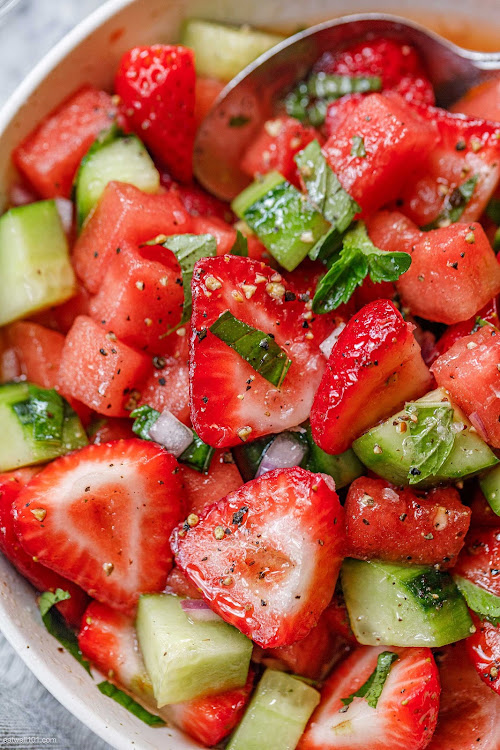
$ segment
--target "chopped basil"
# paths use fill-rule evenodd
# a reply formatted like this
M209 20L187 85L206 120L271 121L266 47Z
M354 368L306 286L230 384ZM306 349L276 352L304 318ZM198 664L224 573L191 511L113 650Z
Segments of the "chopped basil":
M164 726L165 722L158 716L151 713L129 695L115 686L111 683L107 681L103 681L96 686L102 694L114 700L143 722L150 726Z
M472 197L479 176L474 175L452 191L446 198L442 210L436 219L421 228L426 231L446 226L459 220Z
M242 234L240 230L237 230L237 233L235 241L230 251L230 254L244 257L248 257L248 241L246 237Z
M233 316L228 309L213 323L209 330L221 340L233 349L244 359L263 377L278 388L280 388L291 364L291 360L287 356L286 352L278 345L271 334L267 334L247 324Z
M333 232L340 234L347 230L356 215L361 209L357 203L342 187L335 173L329 166L322 152L318 141L314 140L294 157L308 194L309 200L333 227L325 234L331 238ZM317 259L324 245L317 242L308 255L313 259ZM320 241L325 239L324 234Z
M144 440L152 440L149 436L149 432L151 428L160 416L160 412L147 405L142 405L131 412L129 416L135 420L132 426L132 431Z
M376 708L392 666L395 661L399 658L396 653L389 651L385 651L380 653L377 659L377 664L375 669L363 685L356 691L345 698L341 698L341 702L348 707L355 697L359 697L364 698L370 707Z
M71 598L69 592L63 590L58 588L55 592L46 592L42 593L39 599L39 608L42 620L48 632L59 641L64 648L91 674L90 665L88 661L84 658L80 650L77 637L73 630L67 625L63 617L54 606L57 603Z
M381 90L382 86L381 78L377 76L347 76L331 74L320 72L310 76L307 81L302 81L288 95L285 100L285 107L288 114L304 122L308 122L316 126L323 124L327 112L328 104L348 94L372 92Z
M63 431L65 412L65 403L61 396L53 389L45 389L29 383L28 388L29 399L13 404L13 409L22 425L33 424L33 440L61 444L63 440Z
M363 137L355 134L352 138L351 156L359 157L363 158L367 155L366 151Z
M206 257L212 257L216 255L217 247L216 240L212 235L208 234L195 235L191 234L184 234L180 235L174 235L164 238L163 245L174 253L180 265L182 273L182 279L184 294L184 302L182 316L180 326L191 318L192 305L191 284L194 266L197 261ZM167 332L171 333L175 328Z
M193 469L204 474L208 473L212 459L216 450L204 442L193 429L193 441L179 457L178 460Z
M409 484L415 484L428 477L437 474L440 468L448 457L453 447L455 434L452 426L454 410L449 402L438 405L428 405L412 403L406 406L406 411L410 418L408 422L409 430L409 435L406 441L412 452L412 464L408 473Z
M486 620L495 625L500 625L500 598L468 580L458 575L454 575L454 580L461 593L465 599L469 608L477 614L481 620Z
M329 262L329 269L318 285L313 300L313 310L317 313L328 313L349 300L356 287L369 275L373 282L394 281L407 271L411 263L411 256L403 252L385 252L376 247L371 241L367 233L365 223L360 220L354 227L345 234L341 251L333 255Z

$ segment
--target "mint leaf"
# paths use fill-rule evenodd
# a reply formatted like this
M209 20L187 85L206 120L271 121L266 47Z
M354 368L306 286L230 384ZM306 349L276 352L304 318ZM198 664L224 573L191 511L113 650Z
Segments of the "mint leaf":
M458 221L461 217L467 205L471 199L478 179L478 175L474 175L457 187L446 198L441 212L435 220L422 227L422 231L427 231L449 225Z
M246 237L242 234L240 230L237 230L237 233L235 241L230 251L230 254L244 257L248 257L248 241Z
M411 447L413 456L412 465L408 473L409 484L415 484L430 476L436 475L448 457L453 447L455 436L452 426L454 411L451 404L433 405L423 405L414 403L406 405L406 411L410 418L408 422L410 436L406 439Z
M53 592L46 591L40 595L39 602L39 608L42 620L48 632L59 641L64 648L80 663L89 674L91 674L90 665L88 661L84 658L80 650L77 637L73 630L69 627L63 617L54 606L57 603L71 598L69 592L63 590L58 588Z
M129 416L135 420L132 426L132 431L142 439L152 441L148 434L151 428L160 416L160 412L147 405L142 405L131 412Z
M125 708L136 717L145 723L150 726L164 726L165 722L158 716L150 712L141 705L129 695L115 686L111 683L107 681L103 681L96 686L102 694L112 699Z
M363 137L358 135L354 135L351 140L352 140L351 156L359 157L363 158L367 156Z
M396 281L411 265L411 256L403 252L397 252L391 253L382 251L374 245L368 236L364 222L360 221L344 235L342 249L331 257L328 263L330 267L328 271L318 284L313 301L313 310L317 313L325 313L330 312L349 300L356 287L361 284L368 274L375 283L386 281Z
M285 100L285 108L289 115L303 122L308 122L316 126L324 123L329 103L347 94L372 92L382 90L382 79L378 76L350 76L331 74L320 72L310 76L307 81L300 82L288 95Z
M465 599L469 608L477 614L482 620L486 619L496 625L500 623L500 597L489 592L461 576L455 575L453 578L458 588Z
M365 699L370 707L375 708L381 695L393 663L399 658L396 653L389 651L385 651L378 655L376 668L362 686L356 691L345 698L341 698L341 702L346 706L350 705L355 697L361 697Z
M255 369L259 374L278 388L280 388L291 364L291 360L287 356L286 352L275 342L274 337L248 325L234 316L228 309L218 317L209 329L217 337L233 349Z

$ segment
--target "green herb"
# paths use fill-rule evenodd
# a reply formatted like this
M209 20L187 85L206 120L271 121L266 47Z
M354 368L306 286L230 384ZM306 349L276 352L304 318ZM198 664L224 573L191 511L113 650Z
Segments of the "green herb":
M33 424L33 440L61 444L63 439L63 431L65 412L65 403L61 396L53 389L45 389L29 383L28 388L29 399L16 403L12 407L22 425Z
M466 601L469 608L477 614L481 620L486 620L496 625L500 624L500 597L489 592L461 576L455 575L454 578L455 582Z
M246 237L242 234L240 230L237 230L237 233L235 241L230 251L230 254L244 257L248 257L248 241Z
M329 261L330 268L326 274L319 283L313 301L313 310L317 313L325 313L330 312L349 300L356 287L369 275L373 282L394 281L407 271L411 263L411 256L403 252L385 252L376 247L371 241L367 233L365 223L360 221L350 230L344 236L342 248L339 252L333 255Z
M492 221L498 226L500 226L500 199L492 197L488 203L486 207L485 212L488 217Z
M392 666L395 661L399 658L396 653L389 651L385 651L380 653L377 659L377 664L375 669L363 685L356 691L351 694L346 698L341 698L341 702L346 706L350 705L355 697L359 697L364 698L370 707L376 708Z
M197 261L206 257L212 257L216 255L217 247L215 238L209 234L194 235L190 234L185 234L181 235L175 235L165 238L161 244L173 252L177 259L181 268L184 294L184 302L182 316L179 326L189 320L191 316L192 306L191 283L194 266ZM171 333L175 328L167 332Z
M158 716L151 713L125 692L119 689L111 683L107 681L103 681L96 686L102 694L112 699L126 709L136 717L145 723L150 726L164 726L165 722Z
M129 416L135 420L132 426L132 431L144 440L152 440L149 436L149 432L152 427L160 416L160 412L147 405L142 405L131 412Z
M207 474L209 470L211 462L215 452L215 449L204 442L193 429L193 441L179 457L178 460L193 469L201 473Z
M338 244L340 236L350 225L355 216L361 209L357 203L342 187L336 175L327 163L318 141L314 140L295 156L295 160L307 191L309 200L333 227L324 235L320 239L311 250L309 254L312 259L317 259L323 251L324 255L325 238L330 238L330 245L334 236Z
M320 72L309 77L307 81L301 81L288 95L285 100L285 107L288 114L304 122L308 122L316 126L323 124L329 103L338 99L348 94L372 92L381 90L382 86L381 78L377 76L344 76Z
M410 418L408 423L409 429L409 435L408 439L413 455L413 460L408 475L409 484L414 484L430 476L436 475L448 457L453 447L455 434L452 427L453 417L454 412L451 404L433 405L422 405L413 403L406 406L406 411Z
M422 231L427 231L445 226L457 222L460 218L471 199L478 179L478 175L474 175L452 191L450 195L446 197L442 211L435 220L422 227Z
M363 137L355 134L352 138L351 156L364 158L367 155L366 151Z
M280 348L273 336L250 326L238 319L228 310L222 314L212 325L209 330L221 340L233 349L244 359L263 377L278 388L280 388L291 364L291 360L287 356L286 352Z
M42 620L48 632L59 641L64 648L91 674L90 665L88 661L84 658L79 648L77 636L69 627L66 623L63 617L54 606L57 603L71 598L68 592L58 588L55 592L44 592L39 599L39 607Z
M242 127L250 122L250 118L246 116L242 115L232 116L229 121L229 127L236 128Z

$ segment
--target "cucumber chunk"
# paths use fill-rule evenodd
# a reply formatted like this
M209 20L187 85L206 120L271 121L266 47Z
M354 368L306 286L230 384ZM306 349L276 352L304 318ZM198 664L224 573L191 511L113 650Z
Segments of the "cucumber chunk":
M181 606L181 598L166 594L142 595L139 601L136 626L139 644L143 655L146 668L152 683L155 698L159 707L225 691L242 686L246 683L253 643L235 628L220 619L206 622L192 622Z
M478 480L482 491L488 503L495 514L500 516L500 466L498 466L484 475Z
M87 438L79 418L70 406L54 391L31 386L27 382L0 385L0 420L3 438L0 442L0 472L8 471L25 466L43 463L81 447L87 445ZM50 416L54 415L55 419L47 419L47 411L42 411L43 397L45 393Z
M185 24L181 37L181 43L195 51L196 70L199 75L229 81L255 59L275 45L281 42L286 37L256 30L245 26L239 27L202 20L192 19Z
M346 559L343 564L341 574L343 591L352 629L356 638L360 643L370 645L417 646L439 647L462 639L470 635L472 623L465 601L450 575L429 566L413 566L377 561L365 561Z
M479 586L460 576L454 575L454 580L465 599L470 609L480 615L481 619L488 618L495 620L500 619L500 597L487 591Z
M308 254L319 239L329 231L330 225L318 211L305 199L304 195L277 172L271 172L263 179L257 180L236 197L232 204L232 208L239 218L243 219L264 245L272 256L288 271L293 271Z
M131 184L147 193L154 193L158 191L160 183L159 173L142 142L134 135L122 136L116 128L112 128L94 142L80 164L75 183L75 191L78 227L81 227L85 219L101 196L107 184L113 180Z
M380 476L397 485L409 485L408 473L413 463L411 440L407 437L408 433L400 432L400 418L407 416L406 410L402 410L384 422L376 426L353 442L352 448L363 464ZM466 478L498 464L498 460L489 447L472 428L471 423L460 409L454 405L453 422L457 429L452 450L436 475L431 476L411 485L421 488L452 480ZM450 401L444 389L440 388L427 394L413 403L442 405L443 401Z
M226 750L294 750L313 711L320 701L320 695L318 691L296 678L282 672L267 669L262 676L256 691L240 724L231 738Z
M352 448L338 455L331 455L322 450L313 440L310 424L308 423L306 429L306 436L309 447L309 453L305 463L305 468L314 473L318 472L328 474L333 477L337 489L341 488L349 484L355 479L363 474L365 470Z
M62 303L75 293L75 277L70 261L67 241L54 200L48 200L12 208L0 218L0 326L48 307Z

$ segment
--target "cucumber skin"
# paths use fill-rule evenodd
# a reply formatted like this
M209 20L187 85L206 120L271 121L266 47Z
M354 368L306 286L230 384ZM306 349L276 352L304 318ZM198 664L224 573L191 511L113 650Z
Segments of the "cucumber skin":
M310 423L308 423L306 429L306 434L309 447L309 454L303 467L314 473L320 472L330 475L335 480L336 490L348 485L355 479L364 473L365 468L351 448L341 454L335 455L328 454L319 447L313 440Z
M285 182L285 178L278 171L271 171L263 177L255 180L237 196L233 200L231 204L231 208L238 217L243 221L246 210L255 203L259 201L269 192L279 185Z
M407 438L405 433L399 433L394 424L398 417L405 414L405 409L370 430L353 442L352 447L355 453L365 466L395 485L409 486L408 474L411 464L411 457L408 451L405 455L404 442ZM414 483L411 487L426 488L444 482L470 477L498 464L498 459L484 441L475 433L470 431L471 424L460 409L454 405L454 422L461 422L466 428L456 434L452 451L440 469L439 474ZM438 389L412 403L439 403L448 398L444 389ZM374 448L378 444L382 452L374 453Z
M266 669L242 720L229 741L226 750L294 750L313 711L319 703L320 695L318 691L293 676L270 669Z
M461 576L455 575L454 579L458 587L465 599L470 609L477 613L481 619L487 618L500 619L500 597L489 592Z
M342 586L352 629L357 640L363 645L383 645L407 647L425 646L440 647L468 637L472 623L465 601L450 575L440 572L429 566L407 566L379 561L364 561L348 558L344 561L341 571Z
M487 473L480 477L479 481L480 487L485 497L493 512L498 516L500 516L500 466L497 466Z

